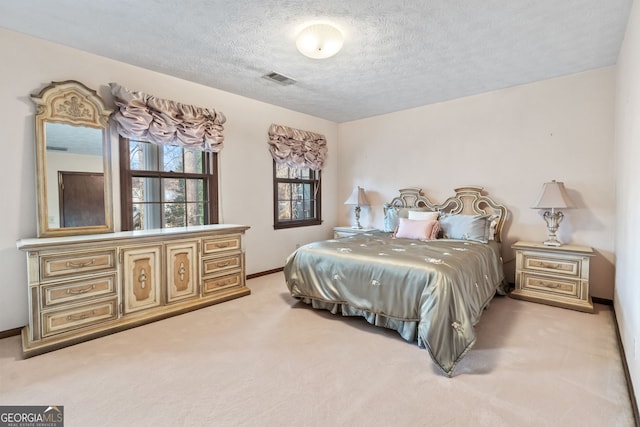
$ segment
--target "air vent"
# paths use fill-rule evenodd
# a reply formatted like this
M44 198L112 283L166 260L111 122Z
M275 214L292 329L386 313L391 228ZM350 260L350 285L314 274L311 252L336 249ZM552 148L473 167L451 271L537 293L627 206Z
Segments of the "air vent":
M276 72L272 72L262 76L262 77L268 80L272 81L281 85L290 85L296 83L296 81L295 80L284 75L280 74Z

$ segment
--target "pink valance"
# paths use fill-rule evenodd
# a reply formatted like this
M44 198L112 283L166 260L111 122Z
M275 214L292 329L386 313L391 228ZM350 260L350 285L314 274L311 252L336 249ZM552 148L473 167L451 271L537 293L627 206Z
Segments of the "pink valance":
M327 146L326 139L323 135L312 132L275 124L272 124L269 129L269 149L274 160L278 163L286 164L292 167L304 167L316 170L321 170L327 155Z
M140 92L130 91L116 83L109 83L117 108L112 116L117 124L119 134L124 137L158 144L179 145L188 148L214 152L221 151L223 144L223 125L226 121L225 116L220 112L213 110L162 99Z

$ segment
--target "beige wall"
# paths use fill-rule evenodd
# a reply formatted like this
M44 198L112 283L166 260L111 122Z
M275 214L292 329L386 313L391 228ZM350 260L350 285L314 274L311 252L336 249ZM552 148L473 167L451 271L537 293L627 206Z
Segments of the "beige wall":
M548 233L540 212L531 208L544 182L554 179L564 182L578 209L565 210L565 219L558 232L562 242L593 246L597 253L591 269L593 296L612 299L614 278L615 188L613 161L613 143L614 67L593 71L492 92L339 125L339 197L346 199L355 184L364 187L373 206L363 211L363 225L381 226L383 218L382 204L397 195L397 189L412 186L421 187L427 196L440 202L452 194L454 188L470 184L483 186L491 196L508 207L512 215L506 230L504 256L508 278L513 281L514 257L509 245L518 240L543 241ZM350 210L340 205L340 222L349 222Z
M281 267L286 257L300 244L329 237L336 222L337 158L337 127L335 123L129 65L16 33L0 29L0 53L2 57L0 87L0 113L3 119L0 128L0 143L4 152L0 159L0 179L3 183L2 198L4 209L0 210L0 263L2 294L0 301L0 331L20 327L27 323L26 263L24 254L16 249L16 241L22 238L34 237L36 233L34 135L34 107L29 97L52 81L77 80L96 90L112 105L107 86L108 82L116 82L130 88L185 103L214 108L223 112L228 119L225 125L225 147L220 155L221 177L220 188L221 218L224 222L250 225L246 238L247 270L249 274ZM327 137L329 152L326 168L322 171L323 187L323 224L319 226L273 231L272 162L267 147L268 127L273 122L321 133Z
M636 0L632 8L623 45L618 59L615 118L615 163L617 191L616 274L616 282L614 306L631 378L634 385L637 403L640 407L640 221L640 200L638 196L640 187L640 5Z

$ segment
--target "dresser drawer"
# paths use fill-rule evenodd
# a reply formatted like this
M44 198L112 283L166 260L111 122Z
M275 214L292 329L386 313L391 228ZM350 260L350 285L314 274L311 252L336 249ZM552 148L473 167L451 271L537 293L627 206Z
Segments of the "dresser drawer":
M242 254L235 254L233 255L213 258L205 259L203 261L202 276L212 275L218 275L225 272L232 270L241 268L242 262Z
M551 277L523 272L521 278L521 289L544 294L550 294L572 298L580 298L582 294L581 285L581 280L561 277Z
M205 278L203 281L203 286L202 291L205 296L213 293L227 289L236 287L240 287L243 283L242 271L231 275L211 278Z
M60 283L43 285L41 288L43 309L60 304L83 301L89 299L111 295L116 295L116 290L117 276L115 272L108 275L86 279L76 280L71 280Z
M61 309L42 312L42 336L44 337L104 322L117 319L117 299L113 298L108 300Z
M90 252L43 255L40 258L42 280L84 273L111 270L115 271L116 265L116 249L106 249L108 250Z
M204 239L203 242L203 250L204 254L213 254L225 251L237 251L241 249L241 235L229 235L216 238Z

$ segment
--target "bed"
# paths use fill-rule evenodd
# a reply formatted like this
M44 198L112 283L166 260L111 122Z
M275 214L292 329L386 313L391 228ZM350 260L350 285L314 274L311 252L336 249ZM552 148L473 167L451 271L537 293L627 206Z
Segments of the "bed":
M508 213L507 209L484 194L482 187L456 188L455 194L439 204L428 199L419 188L406 188L385 207L385 230L361 233L348 237L310 243L297 249L287 259L284 270L287 287L293 297L315 308L346 316L361 316L373 325L393 329L405 339L426 348L436 366L447 376L452 376L455 366L477 340L474 328L482 313L496 293L506 292L501 254L501 235ZM422 228L426 229L423 239Z

